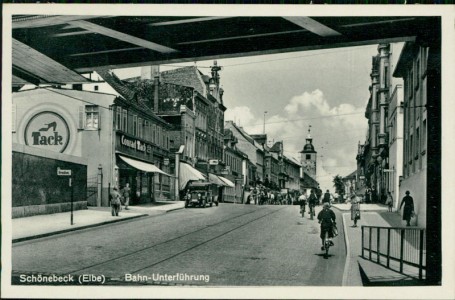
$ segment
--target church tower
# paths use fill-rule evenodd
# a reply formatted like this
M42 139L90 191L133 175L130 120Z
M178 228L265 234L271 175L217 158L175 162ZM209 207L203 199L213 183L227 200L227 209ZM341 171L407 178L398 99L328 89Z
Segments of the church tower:
M303 168L303 171L314 179L316 180L316 176L317 164L316 166L317 160L317 153L314 149L314 147L312 143L312 138L310 132L311 128L311 124L308 130L308 134L306 139L306 143L304 146L302 151L300 151L301 155L301 161L300 161Z

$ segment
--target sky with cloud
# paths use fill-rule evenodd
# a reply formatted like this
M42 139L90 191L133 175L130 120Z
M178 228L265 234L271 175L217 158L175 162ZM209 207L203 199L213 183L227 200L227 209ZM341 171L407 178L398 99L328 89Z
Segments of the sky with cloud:
M221 84L225 92L223 98L226 107L225 120L233 120L251 134L262 133L265 119L265 131L270 142L283 141L285 154L300 159L299 151L303 148L310 124L313 143L318 154L317 180L321 183L321 188L333 190L333 177L338 174L345 177L356 169L356 155L359 141L364 144L368 124L364 114L369 97L370 76L373 56L377 54L377 45L278 54L216 60L222 68L220 72ZM200 61L200 62L159 66L161 71L194 64L205 74L209 75L213 61ZM401 44L392 44L393 62L398 58ZM131 72L126 69L115 71L122 78L131 76Z

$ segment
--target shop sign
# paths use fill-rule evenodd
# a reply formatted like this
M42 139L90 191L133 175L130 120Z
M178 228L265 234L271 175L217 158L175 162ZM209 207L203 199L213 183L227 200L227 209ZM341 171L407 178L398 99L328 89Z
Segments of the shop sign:
M124 135L122 135L120 139L121 144L126 147L145 153L149 153L148 154L152 153L152 146L139 140L131 138L129 138Z
M216 159L210 159L209 161L209 165L218 165L219 161Z
M169 158L164 158L163 162L165 166L168 166L170 161Z
M24 136L25 144L31 146L47 150L59 152L64 152L70 140L70 133L68 125L62 116L54 112L47 111L41 112L33 116L27 124L25 129Z
M63 169L57 168L57 175L60 176L71 176L72 174L72 170L70 169Z

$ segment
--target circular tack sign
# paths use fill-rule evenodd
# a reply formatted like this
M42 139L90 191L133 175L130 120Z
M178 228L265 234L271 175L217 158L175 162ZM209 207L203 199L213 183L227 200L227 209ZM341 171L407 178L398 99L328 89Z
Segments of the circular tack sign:
M64 152L69 142L70 134L68 125L64 119L57 113L48 111L44 111L37 114L32 117L26 126L24 136L26 145L48 150L59 152Z

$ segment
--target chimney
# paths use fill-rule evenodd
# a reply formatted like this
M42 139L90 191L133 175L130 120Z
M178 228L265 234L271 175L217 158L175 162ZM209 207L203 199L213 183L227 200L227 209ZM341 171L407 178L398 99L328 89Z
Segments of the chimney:
M154 102L153 103L153 107L150 108L156 113L158 113L159 105L159 90L160 76L159 65L153 65L151 66L147 66L141 67L141 80L153 80L153 99L150 99L150 103Z
M154 89L154 97L153 104L154 102L154 107L153 109L155 113L158 113L159 111L159 89L160 79L159 66L151 66L153 71L153 67L157 68L152 72L154 77L153 76L154 81L153 85Z

